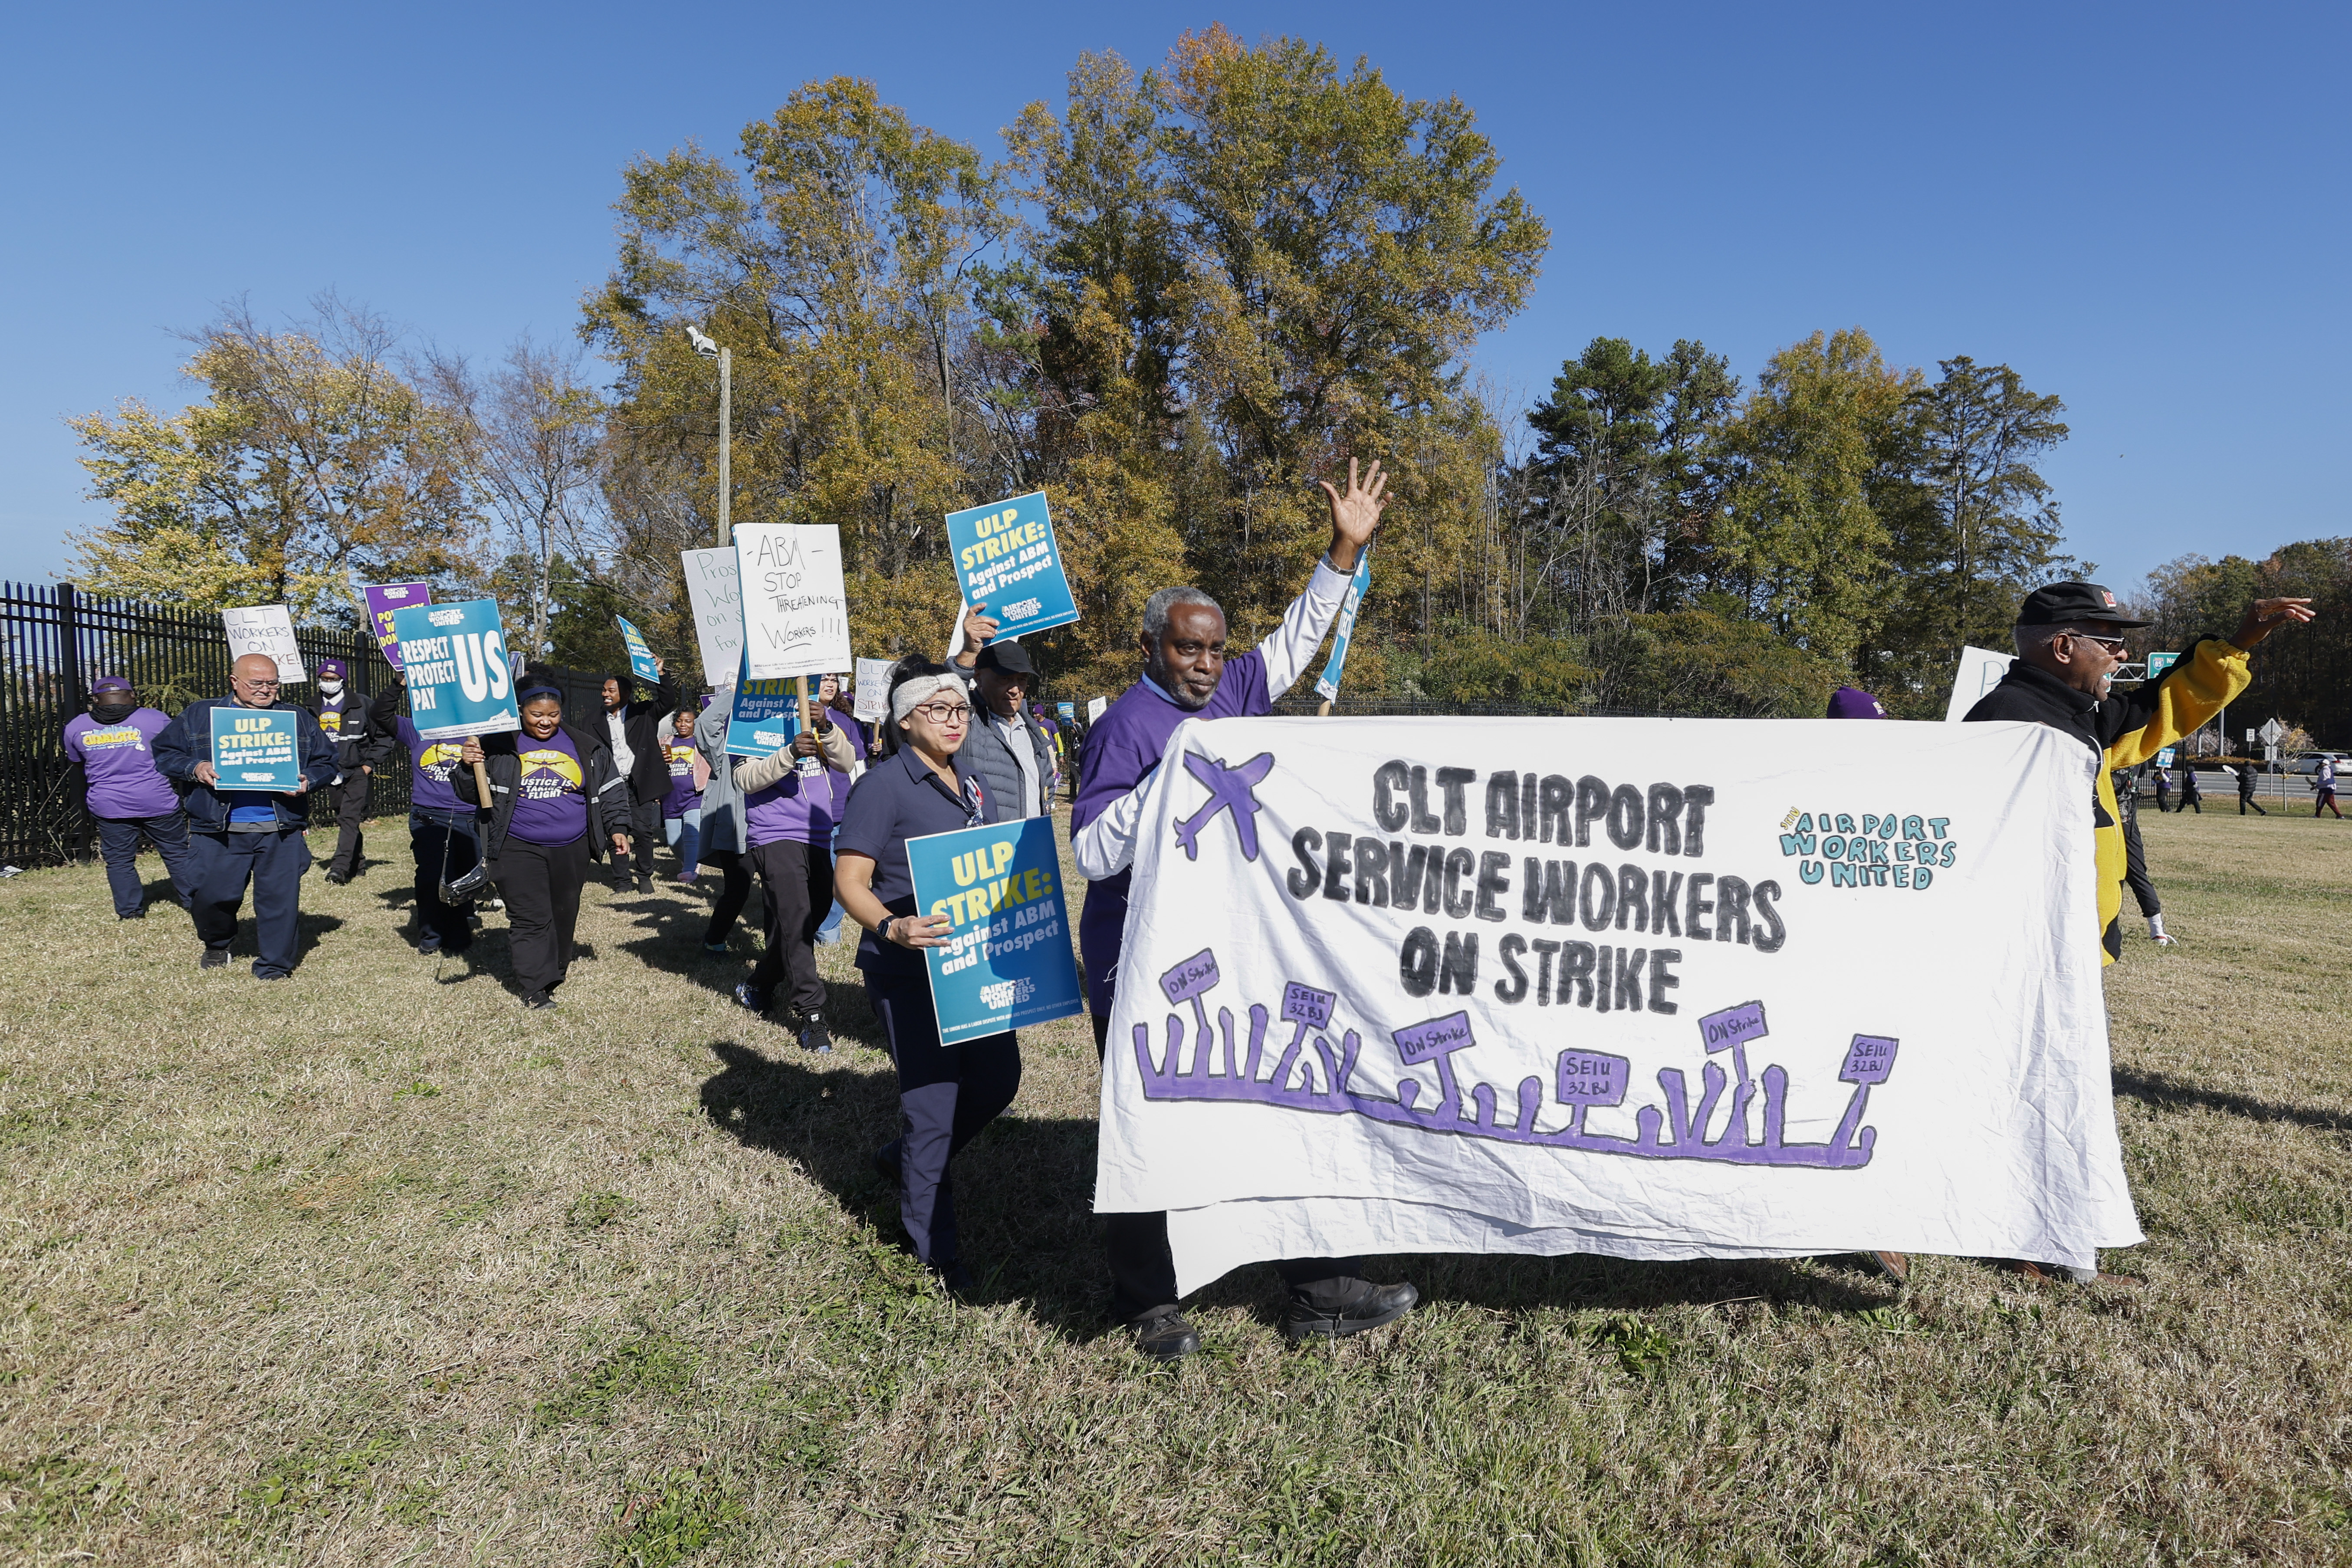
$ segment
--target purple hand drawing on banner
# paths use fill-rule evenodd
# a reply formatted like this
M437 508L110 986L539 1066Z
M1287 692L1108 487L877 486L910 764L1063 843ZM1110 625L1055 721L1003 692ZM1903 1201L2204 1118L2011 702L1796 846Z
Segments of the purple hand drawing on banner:
M1236 767L1229 767L1223 760L1189 752L1183 757L1184 768L1211 791L1211 799L1196 813L1174 824L1177 839L1189 859L1198 859L1198 837L1221 812L1231 810L1244 859L1254 862L1259 854L1255 815L1263 808L1255 797L1255 787L1269 774L1275 763L1270 752L1261 753Z
M1250 1005L1246 1066L1240 1066L1233 1011L1220 1007L1213 1032L1202 998L1222 979L1212 950L1205 950L1160 976L1170 1004L1190 1002L1195 1018L1190 1070L1183 1066L1184 1024L1173 1012L1165 1018L1166 1051L1156 1061L1150 1026L1133 1026L1132 1047L1147 1100L1254 1101L1292 1110L1361 1116L1390 1124L1452 1134L1640 1158L1836 1169L1859 1169L1872 1159L1877 1130L1861 1125L1871 1088L1890 1077L1899 1042L1885 1037L1854 1035L1839 1078L1854 1089L1835 1133L1823 1144L1789 1142L1783 1136L1789 1074L1776 1064L1763 1069L1761 1136L1750 1136L1746 1111L1757 1084L1748 1079L1743 1046L1767 1035L1760 1001L1724 1010L1701 1019L1703 1042L1710 1051L1731 1047L1739 1079L1724 1124L1710 1135L1709 1124L1728 1079L1719 1064L1706 1063L1700 1102L1693 1113L1683 1070L1667 1067L1656 1075L1666 1105L1640 1107L1631 1139L1585 1131L1587 1110L1622 1106L1630 1086L1630 1062L1623 1057L1572 1048L1559 1054L1555 1100L1570 1112L1567 1126L1539 1131L1543 1080L1531 1075L1517 1085L1515 1114L1502 1118L1493 1085L1474 1082L1465 1105L1454 1058L1477 1046L1466 1012L1447 1015L1392 1032L1401 1066L1433 1066L1441 1086L1437 1101L1423 1108L1419 1080L1401 1075L1395 1100L1360 1091L1352 1086L1363 1043L1356 1029L1344 1031L1336 1058L1327 1030L1336 1012L1336 994L1294 982L1286 986L1281 1016L1297 1029L1270 1079L1258 1076L1270 1016L1264 1005ZM1310 1058L1294 1084L1292 1075L1310 1032L1324 1069L1319 1085Z

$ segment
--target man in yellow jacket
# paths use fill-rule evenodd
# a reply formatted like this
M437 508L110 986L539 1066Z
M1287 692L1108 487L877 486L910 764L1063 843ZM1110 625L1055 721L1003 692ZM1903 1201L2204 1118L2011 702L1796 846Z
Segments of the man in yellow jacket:
M2248 686L2250 652L2276 627L2314 618L2306 598L2276 598L2255 601L2231 638L2200 637L2159 677L2116 696L2107 690L2124 655L2123 631L2150 624L2127 616L2113 593L2099 584L2073 582L2047 585L2026 597L2013 630L2019 657L2001 681L1969 710L1965 720L2042 721L2077 736L2105 759L2097 773L2093 798L2104 964L2121 956L2120 920L2127 852L2111 773L2146 762L2202 726Z

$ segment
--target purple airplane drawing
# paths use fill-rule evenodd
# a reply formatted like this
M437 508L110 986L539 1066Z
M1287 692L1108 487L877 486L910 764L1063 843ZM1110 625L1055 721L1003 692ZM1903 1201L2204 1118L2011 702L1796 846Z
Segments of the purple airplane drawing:
M1266 777L1275 763L1271 753L1261 753L1236 767L1229 767L1222 760L1188 752L1183 759L1185 769L1211 791L1211 798L1198 812L1174 824L1177 839L1190 859L1198 860L1198 837L1218 814L1230 808L1244 859L1255 862L1259 852L1255 816L1263 808L1255 797L1255 786Z

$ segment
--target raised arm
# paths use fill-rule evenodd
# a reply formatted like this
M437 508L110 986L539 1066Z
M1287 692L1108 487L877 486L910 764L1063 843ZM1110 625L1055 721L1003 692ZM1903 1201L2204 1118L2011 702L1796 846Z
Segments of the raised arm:
M1337 616L1361 552L1368 546L1384 509L1387 478L1377 459L1359 477L1357 459L1350 458L1348 489L1343 492L1328 481L1318 481L1328 499L1332 521L1332 538L1306 590L1286 609L1281 626L1258 647L1266 674L1266 699L1270 704L1289 689L1314 655Z

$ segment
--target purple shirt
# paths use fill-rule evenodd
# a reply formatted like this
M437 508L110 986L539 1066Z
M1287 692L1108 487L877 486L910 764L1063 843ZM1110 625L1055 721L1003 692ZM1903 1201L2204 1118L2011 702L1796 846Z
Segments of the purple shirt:
M122 819L163 816L181 809L177 792L155 766L150 744L172 721L157 710L141 706L118 724L104 724L89 714L76 715L64 728L67 756L83 767L88 784L87 806L94 817Z
M851 782L847 774L824 766L814 778L802 775L795 767L774 784L744 796L748 842L752 847L780 841L829 846L849 794ZM838 715L827 715L838 724Z
M1185 720L1257 716L1271 712L1264 656L1255 650L1227 659L1209 703L1198 710L1182 709L1139 679L1108 707L1088 733L1071 820L1073 837L1160 764L1174 731ZM1088 885L1079 927L1082 963L1090 1013L1108 1017L1111 1012L1132 870Z
M518 732L514 740L520 766L515 804L508 829L509 836L532 843L550 846L567 845L583 837L589 824L583 767L579 752L561 728L543 742Z
M409 717L403 716L396 719L396 734L412 757L411 805L417 809L471 813L474 808L457 798L449 781L459 762L462 740L425 741Z
M661 803L665 818L677 818L699 808L702 792L695 786L693 763L698 753L693 735L678 736L674 731L662 737L662 745L671 781L670 788Z

